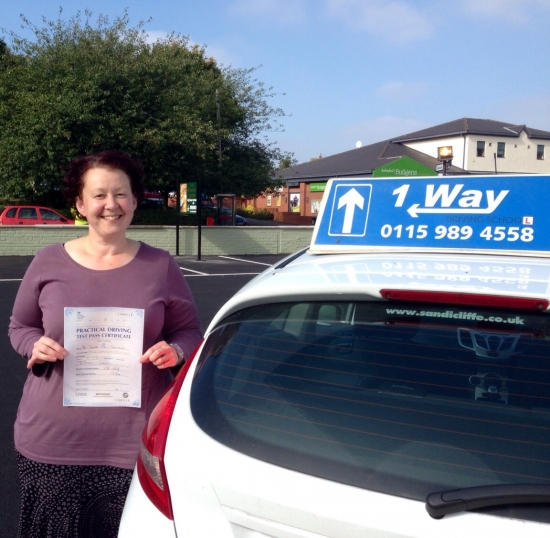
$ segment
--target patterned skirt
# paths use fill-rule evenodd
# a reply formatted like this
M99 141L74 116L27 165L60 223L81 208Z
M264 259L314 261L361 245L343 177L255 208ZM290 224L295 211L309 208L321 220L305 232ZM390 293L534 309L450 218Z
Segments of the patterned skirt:
M133 471L110 466L55 465L39 463L28 459L16 451L16 455L20 484L21 505L18 538L116 538L124 504L129 487Z

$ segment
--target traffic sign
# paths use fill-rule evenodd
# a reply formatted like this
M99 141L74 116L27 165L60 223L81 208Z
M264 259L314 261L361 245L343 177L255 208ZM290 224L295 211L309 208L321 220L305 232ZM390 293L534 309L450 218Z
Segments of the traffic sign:
M451 176L393 179L363 178L359 179L339 178L330 180L325 191L310 248L312 252L405 251L419 250L429 252L472 250L496 253L536 254L550 257L550 176L516 175L492 176Z
M333 198L333 204L337 204L337 207L332 207L331 216L331 221L329 227L329 235L336 237L344 236L357 237L362 237L365 235L369 209L371 191L372 187L369 183L342 183L335 186L335 195Z

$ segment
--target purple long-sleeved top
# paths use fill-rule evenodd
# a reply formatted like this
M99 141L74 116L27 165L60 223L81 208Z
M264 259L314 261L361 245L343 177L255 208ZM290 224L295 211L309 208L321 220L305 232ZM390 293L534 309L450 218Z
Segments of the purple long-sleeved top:
M64 346L64 307L100 307L139 308L145 310L143 351L162 340L180 345L187 358L201 339L200 324L192 295L179 267L168 252L141 243L139 251L133 260L124 266L109 270L94 270L83 267L72 259L61 244L48 247L38 252L25 275L16 298L9 328L9 334L13 347L26 358L30 358L34 344L43 334ZM63 407L63 361L56 361L42 377L30 373L26 381L15 424L15 446L25 457L43 463L71 465L108 465L130 469L134 467L145 423L169 382L169 374L148 362L142 366L142 408L110 407Z

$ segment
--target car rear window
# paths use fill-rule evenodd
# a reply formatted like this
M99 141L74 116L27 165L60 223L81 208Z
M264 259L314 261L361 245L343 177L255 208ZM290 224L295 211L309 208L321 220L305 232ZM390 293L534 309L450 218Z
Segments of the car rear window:
M484 308L377 302L300 302L257 306L239 312L221 322L206 341L192 385L191 408L196 423L212 438L244 454L304 473L363 488L419 500L436 491L473 486L522 483L550 484L550 319L546 313ZM534 507L505 508L509 514L542 521L550 521L546 506Z
M9 218L15 218L17 210L17 208L10 208L6 213L6 215L5 216Z

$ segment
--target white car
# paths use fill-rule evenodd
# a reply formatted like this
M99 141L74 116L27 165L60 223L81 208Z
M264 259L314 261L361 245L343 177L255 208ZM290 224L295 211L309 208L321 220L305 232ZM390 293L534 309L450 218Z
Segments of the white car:
M436 208L434 178L395 180L332 180L327 189L310 248L287 258L255 278L230 300L214 318L199 349L188 361L155 411L143 435L143 445L122 518L119 538L198 538L314 538L515 536L548 537L550 532L550 274L548 219L543 213L549 197L533 186L540 203L515 193L523 178L482 178L493 190L482 218L449 231L448 216L466 207L441 196L447 213L422 213L422 208ZM437 178L448 186L446 193L476 191L480 178ZM409 200L416 191L432 193L406 217ZM525 219L494 232L494 216ZM397 227L415 226L412 233L394 234ZM352 197L356 203L352 219L345 201ZM501 243L500 234L516 240Z

